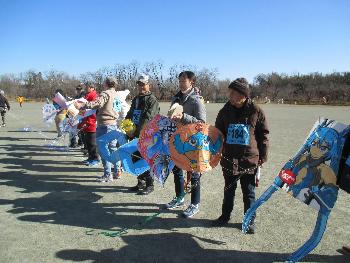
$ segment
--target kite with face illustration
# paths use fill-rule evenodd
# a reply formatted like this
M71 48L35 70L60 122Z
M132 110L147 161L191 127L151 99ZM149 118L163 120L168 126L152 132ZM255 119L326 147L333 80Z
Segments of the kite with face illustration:
M221 132L213 126L203 123L195 123L183 126L176 131L171 138L170 143L170 150L171 156L174 161L176 166L187 171L203 172L208 171L215 167L220 161L224 138Z
M328 217L337 199L338 193L338 182L340 175L339 171L345 163L341 163L345 141L349 138L350 127L341 123L332 120L322 119L315 123L314 127L303 145L295 157L285 164L276 178L273 183L245 214L242 225L242 231L246 233L251 220L259 206L266 202L278 189L282 189L292 196L304 203L318 210L318 217L314 231L309 240L289 257L289 262L296 262L308 254L317 246L321 239L326 228Z

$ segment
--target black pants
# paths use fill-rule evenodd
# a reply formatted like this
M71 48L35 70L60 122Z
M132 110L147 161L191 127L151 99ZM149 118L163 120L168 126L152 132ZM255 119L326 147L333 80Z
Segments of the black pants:
M200 203L200 173L195 172L191 174L191 204L192 204L196 205ZM184 193L184 171L176 166L174 166L173 170L175 187L175 191L176 197L178 197Z
M1 112L2 122L4 125L6 122L5 116L6 112L7 111L0 111Z
M82 148L87 150L88 149L86 141L86 137L85 139L86 135L86 132L81 132L81 136L83 145L84 147Z
M225 171L223 173L225 181L224 196L222 208L222 214L225 218L229 219L234 206L235 193L237 186L237 181L235 182L237 177ZM243 196L244 210L244 214L252 206L255 201L255 174L245 174L239 179ZM252 217L255 218L255 215Z
M81 146L85 145L84 144L84 140L83 135L84 133L81 131L80 130L77 134L78 138L78 144L76 145Z
M88 159L93 160L98 160L97 148L96 141L96 132L84 132L85 147L86 145L88 152Z
M144 181L146 183L146 187L151 186L155 185L154 184L154 179L151 175L149 171L147 171L143 173L137 177L138 181L138 184L143 184Z
M142 184L146 183L146 187L155 185L154 184L154 179L151 175L149 171L147 171L141 174L137 177L138 181L138 185L144 185ZM138 160L142 159L141 155L139 151L136 151L132 156L132 161L135 162L140 161Z

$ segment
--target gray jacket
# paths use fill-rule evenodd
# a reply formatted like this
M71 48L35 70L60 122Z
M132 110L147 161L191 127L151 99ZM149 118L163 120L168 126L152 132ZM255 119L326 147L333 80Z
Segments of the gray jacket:
M201 96L200 96L198 88L192 88L192 89L189 93L185 95L180 91L173 97L171 104L178 103L183 106L183 114L182 121L181 119L182 124L187 124L201 122L206 122L206 110Z

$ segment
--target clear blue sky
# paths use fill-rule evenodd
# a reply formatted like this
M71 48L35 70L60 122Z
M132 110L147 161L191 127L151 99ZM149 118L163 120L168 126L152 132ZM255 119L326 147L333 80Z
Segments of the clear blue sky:
M168 66L176 63L197 65L198 67L217 68L219 72L219 78L234 78L245 75L250 80L259 73L282 72L290 74L295 73L350 71L350 1L322 0L228 1L184 0L177 1L155 0L140 1L126 0L122 1L92 0L22 0L0 0L0 73L17 73L32 69L39 71L45 71L52 68L76 75L88 71L93 71L105 66L127 63L137 59L140 63L161 60Z

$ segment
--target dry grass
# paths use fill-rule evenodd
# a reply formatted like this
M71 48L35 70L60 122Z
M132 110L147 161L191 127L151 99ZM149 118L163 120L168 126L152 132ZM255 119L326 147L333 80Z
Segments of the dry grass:
M67 153L54 151L44 147L46 137L51 138L56 137L52 127L47 130L41 122L41 103L25 103L23 109L13 103L8 119L8 127L0 129L0 262L149 262L258 262L284 261L287 256L305 242L311 233L316 219L316 212L288 196L283 192L278 192L273 199L258 210L256 235L243 235L240 230L243 208L241 191L237 189L235 210L228 228L212 228L209 223L220 215L223 192L223 180L219 167L203 176L202 185L201 212L192 219L187 220L179 217L181 211L168 211L143 226L141 230L130 230L128 234L118 238L112 238L101 235L91 236L84 234L87 229L104 230L115 230L125 227L129 227L158 211L159 205L168 202L174 194L174 186L171 176L164 188L157 186L155 192L148 196L140 196L128 192L127 188L137 183L134 177L127 175L112 184L100 184L95 181L96 176L101 175L101 168L88 168L80 164L83 158L78 149ZM257 191L257 197L268 187L285 161L294 154L318 116L323 116L349 123L349 107L263 105L269 121L271 132L271 145L269 162L263 167L261 184ZM335 250L350 242L350 217L349 196L341 191L336 205L331 215L326 233L320 244L303 262L350 262L350 257L342 255ZM207 104L208 122L214 123L216 115L222 104ZM43 132L18 132L25 126L30 126ZM163 103L161 112L166 112L168 104Z

